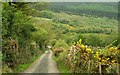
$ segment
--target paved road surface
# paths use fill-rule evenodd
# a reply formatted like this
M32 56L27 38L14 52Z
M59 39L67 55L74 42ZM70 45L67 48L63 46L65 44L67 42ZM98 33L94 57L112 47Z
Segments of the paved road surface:
M26 71L23 72L26 73L59 73L59 71L58 71L56 62L53 60L52 55L53 55L52 51L46 51L40 58L39 56L39 60L38 58Z

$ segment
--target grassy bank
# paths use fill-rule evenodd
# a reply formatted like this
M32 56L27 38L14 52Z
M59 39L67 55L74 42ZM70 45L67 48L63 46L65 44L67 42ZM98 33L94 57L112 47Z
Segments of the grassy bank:
M36 56L35 56L28 61L28 63L18 65L16 69L15 68L14 72L18 72L16 73L21 72L25 70L36 60L42 55L40 54Z
M65 65L63 61L59 61L61 60L57 57L53 56L54 59L57 63L58 68L61 74L62 72L62 75L67 75L65 74L70 73L70 69L66 66L68 65Z

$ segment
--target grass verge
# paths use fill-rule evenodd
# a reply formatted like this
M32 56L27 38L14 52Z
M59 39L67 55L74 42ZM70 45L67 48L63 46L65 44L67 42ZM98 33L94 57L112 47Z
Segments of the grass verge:
M22 72L23 71L27 69L34 61L38 59L41 54L37 56L32 58L28 61L28 63L23 64L19 64L17 68L16 66L16 69L13 71L16 73Z
M62 72L62 75L69 75L70 74L70 70L67 65L63 64L65 63L58 58L60 57L57 57L53 56L54 59L57 63L58 68L61 74Z

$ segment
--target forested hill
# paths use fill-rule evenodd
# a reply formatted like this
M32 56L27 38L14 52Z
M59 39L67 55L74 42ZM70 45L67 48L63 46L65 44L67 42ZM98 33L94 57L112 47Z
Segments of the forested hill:
M53 11L58 12L62 12L60 11L65 12L71 14L83 15L87 14L85 15L90 15L95 16L102 17L106 16L104 17L115 18L117 19L118 7L118 3L116 2L103 2L105 3L99 2L88 2L90 3L86 2L52 2L50 9Z

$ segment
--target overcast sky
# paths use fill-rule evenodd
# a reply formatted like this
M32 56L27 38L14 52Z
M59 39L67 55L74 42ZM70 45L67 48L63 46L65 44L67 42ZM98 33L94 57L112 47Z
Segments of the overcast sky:
M116 2L120 1L120 0L25 0L23 1L32 2L37 2L35 1L40 2ZM2 0L3 2L6 1L12 1L10 0ZM18 2L22 0L16 0Z

